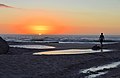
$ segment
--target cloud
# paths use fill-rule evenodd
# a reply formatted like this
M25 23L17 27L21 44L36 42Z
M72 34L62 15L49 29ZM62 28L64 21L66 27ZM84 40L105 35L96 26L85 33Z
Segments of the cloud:
M0 9L1 7L4 8L14 8L14 7L3 4L0 4Z

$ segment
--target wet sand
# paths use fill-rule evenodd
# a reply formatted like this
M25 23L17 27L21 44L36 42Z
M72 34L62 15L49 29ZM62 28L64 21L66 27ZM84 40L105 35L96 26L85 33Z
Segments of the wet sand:
M74 49L88 49L92 47L94 45L92 44L88 45L84 44L63 44L56 43L52 43L48 44L39 44L41 45L45 45L57 47L54 49L42 49L38 50L34 49L28 49L14 48L10 48L9 53L5 55L0 55L0 78L85 78L87 74L83 74L79 73L81 70L89 68L96 66L98 66L120 61L120 50L119 52L120 47L120 43L113 44L109 45L104 45L104 48L110 49L114 49L114 51L109 52L91 53L85 54L67 55L50 55L52 56L47 55L43 55L39 56L40 55L33 56L32 54L36 52L50 51L57 50ZM109 72L105 74L98 77L99 78L120 78L120 68L119 66L116 68L110 69L108 70ZM11 44L29 44L27 43L8 43ZM33 44L35 44L34 42Z

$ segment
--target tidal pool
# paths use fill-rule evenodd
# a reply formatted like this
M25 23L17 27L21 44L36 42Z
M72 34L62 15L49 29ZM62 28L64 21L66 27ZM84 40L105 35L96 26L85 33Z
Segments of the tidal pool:
M109 70L117 67L120 65L120 64L119 60L118 62L115 62L108 64L100 66L92 67L87 69L79 70L81 71L78 73L87 74L89 75L84 78L94 78L98 76L106 74Z
M42 45L10 45L10 47L12 47L22 48L31 49L51 49L56 47Z
M33 53L33 55L56 55L69 54L79 54L90 53L103 52L108 52L112 50L105 49L101 50L97 50L87 49L69 49L67 50L59 50L51 51L41 52Z

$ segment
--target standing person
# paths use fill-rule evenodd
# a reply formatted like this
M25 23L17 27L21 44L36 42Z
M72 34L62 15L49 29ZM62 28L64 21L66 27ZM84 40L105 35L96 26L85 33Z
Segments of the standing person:
M101 44L101 48L103 48L103 42L105 38L103 34L102 32L99 38L100 44Z

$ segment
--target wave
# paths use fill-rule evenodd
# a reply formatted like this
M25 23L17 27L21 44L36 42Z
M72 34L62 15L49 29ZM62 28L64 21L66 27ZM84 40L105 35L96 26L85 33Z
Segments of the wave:
M100 37L93 35L89 36L91 35L46 35L48 36L44 35L39 36L37 35L5 35L3 36L2 34L2 36L6 41L11 42L39 42L37 43L44 42L54 42L67 43L71 43L69 42L74 43L79 43L84 42L93 43L97 42L95 43L99 42L98 38ZM106 36L105 39L104 43L105 41L105 43L114 42L120 42L120 36Z

